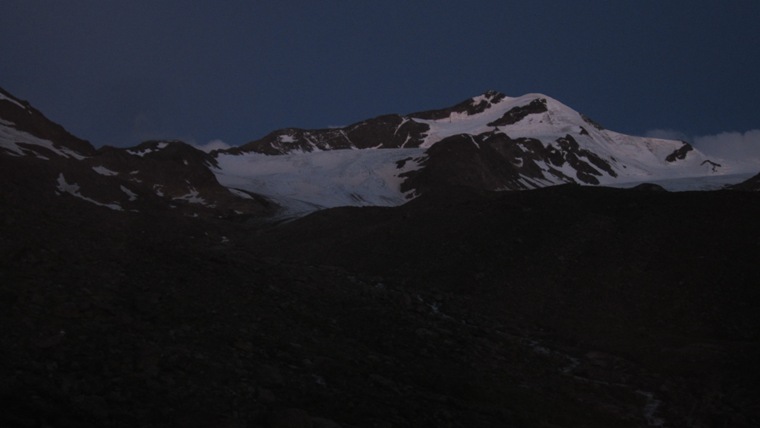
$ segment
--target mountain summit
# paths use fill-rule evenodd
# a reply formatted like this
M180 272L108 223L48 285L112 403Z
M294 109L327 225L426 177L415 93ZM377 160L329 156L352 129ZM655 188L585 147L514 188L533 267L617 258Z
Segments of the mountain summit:
M567 183L599 185L721 174L723 170L686 142L630 136L607 130L592 120L544 94L529 94L513 98L492 90L447 108L401 115L384 115L339 128L312 130L289 128L273 132L263 138L233 149L213 153L221 165L214 171L222 184L270 196L280 203L297 211L309 206L372 205L396 205L427 191L454 186L461 186L484 190L523 190Z

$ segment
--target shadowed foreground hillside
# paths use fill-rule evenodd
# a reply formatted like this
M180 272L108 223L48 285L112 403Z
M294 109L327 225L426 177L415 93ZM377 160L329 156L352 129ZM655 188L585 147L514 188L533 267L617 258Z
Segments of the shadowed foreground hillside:
M343 208L322 211L286 224L248 223L110 211L66 196L39 200L6 188L0 196L0 393L6 411L0 414L0 425L18 427L150 426L243 427L281 427L504 426L531 427L758 426L760 418L757 362L760 358L760 288L756 285L760 263L760 194L745 192L664 192L562 186L533 191L478 194L453 190L424 196L398 208Z

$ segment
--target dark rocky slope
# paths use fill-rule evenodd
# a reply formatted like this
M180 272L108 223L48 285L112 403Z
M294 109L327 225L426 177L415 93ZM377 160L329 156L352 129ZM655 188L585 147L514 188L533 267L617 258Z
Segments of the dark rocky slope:
M760 191L760 173L753 176L743 182L733 185L727 187L732 190L755 191Z
M516 193L433 192L399 208L351 208L327 210L284 225L259 225L209 219L114 211L72 198L37 200L5 190L0 194L0 347L0 395L8 410L0 416L2 426L264 426L268 427L479 426L756 426L760 420L757 370L760 290L755 283L760 259L757 193L738 192L670 193L568 186Z

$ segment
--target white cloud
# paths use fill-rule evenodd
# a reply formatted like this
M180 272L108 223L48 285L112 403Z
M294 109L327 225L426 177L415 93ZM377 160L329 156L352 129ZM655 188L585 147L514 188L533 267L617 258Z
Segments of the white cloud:
M232 146L218 139L214 139L204 144L191 144L196 148L207 153L208 153L214 150L221 150L228 149Z
M694 147L712 160L722 164L728 171L739 173L760 171L760 129L755 129L744 132L724 132L712 135L697 136L691 137L680 131L672 129L652 129L643 134L647 137L691 142Z
M714 135L698 136L693 138L693 146L709 157L715 157L736 165L736 168L746 171L755 171L760 170L760 129L754 129L743 133L737 132L725 132Z
M688 137L682 132L676 130L670 129L654 129L646 132L644 136L650 138L654 138L672 140L688 141Z
M706 153L728 157L737 157L742 158L748 156L760 157L760 128L742 133L736 132L725 132L714 135L699 136L694 138L694 146Z

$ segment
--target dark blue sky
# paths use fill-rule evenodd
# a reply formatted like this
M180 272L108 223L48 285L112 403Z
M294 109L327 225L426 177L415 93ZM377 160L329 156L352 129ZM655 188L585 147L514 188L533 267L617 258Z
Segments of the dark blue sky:
M94 145L133 145L146 138L178 138L201 144L217 138L236 146L283 127L317 128L347 124L386 113L403 113L445 107L492 88L514 97L536 91L552 96L615 131L641 135L658 128L683 133L687 138L730 131L746 132L760 127L760 1L731 1L563 1L329 1L67 1L8 0L0 12L0 85Z

